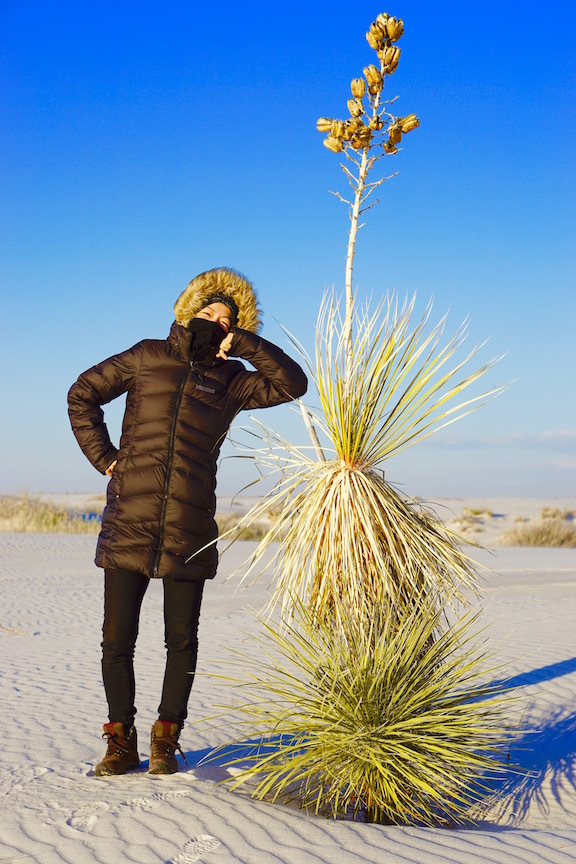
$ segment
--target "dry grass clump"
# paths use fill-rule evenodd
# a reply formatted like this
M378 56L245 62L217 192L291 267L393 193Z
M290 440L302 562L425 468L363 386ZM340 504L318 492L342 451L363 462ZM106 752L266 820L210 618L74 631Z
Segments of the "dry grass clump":
M71 511L64 507L43 501L36 496L25 495L8 495L0 496L0 531L6 532L29 533L72 533L95 534L99 532L101 525L100 520L86 518L86 514Z
M106 503L106 493L103 493L95 495L86 501L86 505L92 507L97 508L103 510Z
M541 513L541 519L549 519L572 520L575 518L576 514L574 511L563 509L562 510L556 507L543 506Z
M465 506L461 514L450 523L454 530L463 533L478 533L483 531L486 520L493 519L493 513L489 510L482 508L474 508Z
M257 520L249 524L245 524L242 515L238 515L231 513L225 514L217 514L215 517L220 536L225 534L230 543L236 540L259 541L265 536L269 529L270 523L266 519Z
M500 545L506 546L545 547L559 547L576 548L576 525L569 521L554 517L552 518L534 519L514 526L507 530L499 540Z

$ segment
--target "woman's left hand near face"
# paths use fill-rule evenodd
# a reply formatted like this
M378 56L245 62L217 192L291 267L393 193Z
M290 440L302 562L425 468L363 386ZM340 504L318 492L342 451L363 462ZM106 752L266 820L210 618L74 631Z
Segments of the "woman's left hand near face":
M231 332L226 335L219 347L219 350L216 356L224 360L228 360L228 353L231 347L233 338L233 333Z

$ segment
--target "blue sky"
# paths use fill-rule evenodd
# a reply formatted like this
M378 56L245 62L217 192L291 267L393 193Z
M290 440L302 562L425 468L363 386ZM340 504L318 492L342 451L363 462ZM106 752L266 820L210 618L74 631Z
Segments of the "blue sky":
M345 116L350 81L374 58L363 34L380 11L404 18L400 65L387 84L387 97L398 95L397 114L418 113L422 126L405 139L402 151L380 164L399 175L386 184L358 239L355 278L360 297L416 293L419 312L434 297L434 319L448 311L451 332L470 315L470 345L491 338L481 357L506 354L485 384L514 381L507 392L482 410L388 463L386 475L412 495L575 495L576 465L575 351L576 57L573 45L576 9L571 2L482 4L398 0L399 5L381 7L361 0L351 3L242 4L38 2L0 3L1 60L0 345L4 460L0 491L93 491L106 485L81 454L67 425L66 392L81 370L145 337L164 337L170 328L174 300L194 274L214 266L236 266L254 282L266 314L263 335L287 347L281 324L311 349L317 312L325 288L343 289L348 214L329 189L345 190L338 157L325 149L314 124L318 116ZM260 414L260 419L297 441L307 441L298 417L286 407ZM246 461L229 459L220 469L220 492L233 493L251 476ZM117 437L121 408L109 410L110 427Z

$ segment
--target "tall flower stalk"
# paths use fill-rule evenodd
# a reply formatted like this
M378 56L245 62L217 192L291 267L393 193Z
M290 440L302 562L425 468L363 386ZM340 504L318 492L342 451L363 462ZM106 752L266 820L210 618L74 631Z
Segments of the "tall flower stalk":
M351 201L338 193L334 193L349 206L350 224L346 261L345 280L346 314L344 326L347 364L346 380L350 381L353 364L353 314L354 310L353 267L357 233L361 214L373 205L365 203L387 177L368 182L368 174L382 156L396 154L402 135L419 126L419 121L415 113L404 117L396 117L387 109L395 100L381 101L386 78L396 71L402 50L394 44L400 39L404 31L403 21L382 12L371 25L365 37L377 55L378 65L371 64L364 68L364 78L354 78L351 83L352 98L346 103L350 116L344 120L322 117L317 122L318 131L328 134L323 143L331 151L344 154L353 167L341 166L354 192Z

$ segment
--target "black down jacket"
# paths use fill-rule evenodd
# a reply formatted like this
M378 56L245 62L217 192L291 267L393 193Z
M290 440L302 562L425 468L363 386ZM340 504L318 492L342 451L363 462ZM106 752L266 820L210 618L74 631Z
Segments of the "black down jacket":
M192 363L189 354L191 334L185 327L174 322L168 340L146 340L82 373L69 392L69 415L74 433L85 456L103 474L116 458L117 462L107 490L107 499L95 560L99 567L128 569L153 577L172 577L196 581L214 577L218 558L214 543L186 564L191 555L216 538L215 508L216 468L220 448L233 418L239 411L274 406L302 396L308 384L302 368L277 347L253 333L235 327L230 354L248 360L257 371L248 371L240 361L217 359L207 366ZM119 450L112 446L101 406L124 393L128 393Z

